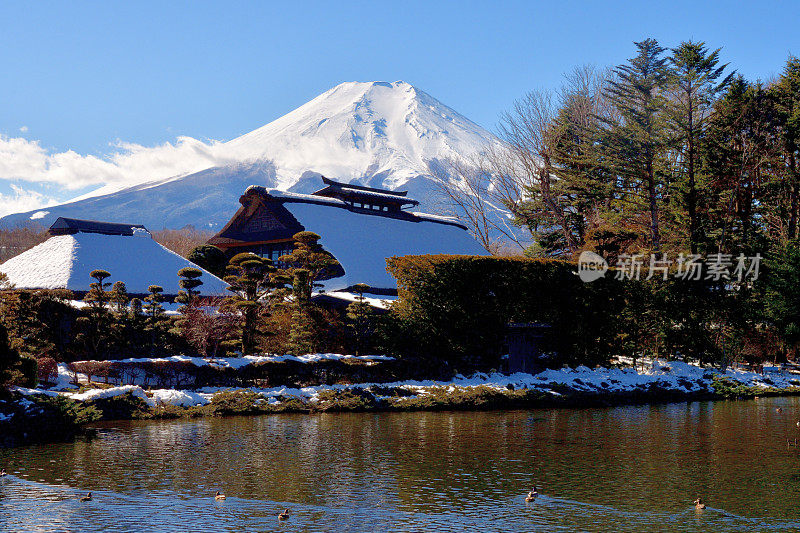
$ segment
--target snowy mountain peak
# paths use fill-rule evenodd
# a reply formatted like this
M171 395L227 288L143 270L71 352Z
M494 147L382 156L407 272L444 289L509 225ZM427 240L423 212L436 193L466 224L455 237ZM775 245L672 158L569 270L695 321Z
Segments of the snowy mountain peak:
M426 93L403 81L343 82L283 116L251 132L224 143L201 146L210 164L202 171L195 167L169 178L152 181L140 179L135 186L101 195L85 196L75 201L36 212L36 221L47 226L59 216L110 221L142 223L150 229L179 228L188 225L213 229L221 227L237 209L239 195L252 184L309 194L320 187L320 174L336 180L389 189L404 189L421 202L423 210L432 210L432 173L442 159L466 157L482 149L495 138L490 133ZM31 221L34 211L0 218L0 228Z
M466 155L480 149L491 136L488 132L426 93L403 81L390 82L349 82L340 84L293 111L262 127L226 143L231 150L248 160L268 159L275 162L279 177L278 188L290 188L305 171L312 171L343 181L370 182L377 186L396 188L414 177L431 173L428 165L432 160ZM376 175L386 178L375 182Z

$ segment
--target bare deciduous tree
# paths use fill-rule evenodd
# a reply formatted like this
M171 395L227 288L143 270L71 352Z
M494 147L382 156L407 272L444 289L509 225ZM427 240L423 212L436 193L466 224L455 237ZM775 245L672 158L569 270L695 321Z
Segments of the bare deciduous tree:
M570 255L581 247L583 239L583 227L574 201L573 182L560 175L562 170L558 163L560 146L565 136L585 135L598 115L606 115L608 107L602 98L602 86L608 74L591 67L582 67L567 76L564 87L557 93L535 90L513 104L513 108L502 115L497 131L497 141L487 145L484 151L465 160L444 162L434 175L436 184L451 213L463 222L489 252L496 253L503 248L503 243L512 243L519 250L525 249L524 227L536 238L544 232L560 234L560 254Z

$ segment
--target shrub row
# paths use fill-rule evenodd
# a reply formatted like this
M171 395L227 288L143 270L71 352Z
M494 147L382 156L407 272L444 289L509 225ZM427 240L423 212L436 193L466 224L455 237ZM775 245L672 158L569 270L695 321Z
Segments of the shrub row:
M388 270L397 279L399 298L391 310L395 321L392 350L397 353L442 357L463 372L499 368L508 322L535 322L549 324L550 338L541 348L559 355L551 360L553 365L605 365L615 354L637 358L644 354L656 356L681 355L704 362L723 362L733 354L744 354L755 359L763 358L770 347L768 336L760 335L757 322L751 319L747 299L750 289L743 286L734 287L724 280L685 281L672 276L667 279L618 279L615 270L607 271L606 276L587 284L576 275L577 265L566 261L517 257L426 255L388 258Z
M118 361L91 361L68 363L70 371L86 374L89 379L116 385L136 384L148 388L197 388L209 386L214 387L269 387L278 386L301 387L309 386L360 383L382 383L410 379L444 379L452 376L448 371L433 373L431 369L411 359L369 362L355 359L340 359L304 363L296 361L260 362L237 369L212 365L198 366L188 361L146 361L133 363Z

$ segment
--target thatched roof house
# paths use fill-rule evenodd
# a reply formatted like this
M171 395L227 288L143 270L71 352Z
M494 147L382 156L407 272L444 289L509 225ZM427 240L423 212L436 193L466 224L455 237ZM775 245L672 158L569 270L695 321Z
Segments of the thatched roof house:
M403 207L418 205L417 201L407 197L406 193L340 183L323 177L324 187L311 195L292 193L256 186L250 186L240 198L242 206L224 228L208 242L223 249L230 256L242 252L250 252L275 260L292 250L294 233L305 230L315 232L322 237L320 244L338 260L344 269L344 275L323 282L327 291L345 290L358 283L368 284L376 295L396 291L396 282L386 270L387 257L415 254L449 254L486 255L485 251L466 230L464 226L451 218L409 211Z
M152 284L163 286L165 295L176 295L179 290L177 273L182 267L197 266L157 243L143 226L71 219L59 217L48 231L51 237L44 242L0 265L0 269L17 289L56 288L67 289L80 293L88 291L92 280L88 273L95 269L105 269L112 274L108 281L124 281L129 294L147 294L147 287ZM202 278L203 285L198 288L202 295L224 294L226 285L223 281L204 270Z

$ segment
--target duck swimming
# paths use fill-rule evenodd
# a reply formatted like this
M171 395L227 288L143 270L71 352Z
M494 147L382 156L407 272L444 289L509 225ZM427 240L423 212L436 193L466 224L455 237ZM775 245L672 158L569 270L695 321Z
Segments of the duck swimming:
M525 499L526 502L529 503L534 501L538 495L537 487L534 485L533 489L529 492Z
M285 520L289 518L290 516L289 511L290 510L286 509L281 513L279 514L278 519L281 520Z
M217 491L215 496L215 500L225 500L226 498L226 496L219 491Z
M701 498L697 498L693 503L695 504L695 508L699 510L707 508L706 507L706 505L702 502Z
M80 500L82 502L90 501L94 498L92 498L92 493L90 492L89 491L86 495L81 497Z

